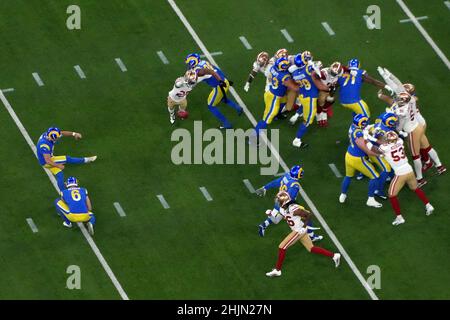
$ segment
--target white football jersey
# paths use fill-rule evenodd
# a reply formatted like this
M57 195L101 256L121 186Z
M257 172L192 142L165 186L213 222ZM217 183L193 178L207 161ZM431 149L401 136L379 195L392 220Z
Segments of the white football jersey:
M410 103L415 114L415 118L416 118L419 124L423 126L426 125L426 122L424 118L420 112L418 105L417 107L417 102L415 96L413 96L410 102Z
M176 79L173 89L169 92L169 96L172 100L176 102L180 102L186 98L186 97L193 88L196 85L190 86L188 86L188 85L183 77L181 77Z
M329 67L321 69L321 79L322 83L323 83L329 87L336 85L338 78L337 76L332 76L330 72L330 68Z
M414 171L409 163L404 150L404 144L403 140L399 138L396 143L388 143L380 145L379 149L383 154L385 158L393 169L397 176L404 175Z
M264 66L260 66L256 60L253 64L253 71L263 73L266 78L266 82L265 91L268 91L271 81L271 77L270 68L273 66L272 59Z
M293 231L295 231L299 233L303 233L306 231L304 222L301 219L301 217L293 215L294 212L301 207L300 205L296 204L290 204L287 209L281 208L280 207L280 212L291 229Z
M411 102L401 107L395 104L392 108L393 112L397 115L399 119L399 123L397 127L399 131L404 131L409 134L415 130L419 124L415 116L415 110L414 110Z

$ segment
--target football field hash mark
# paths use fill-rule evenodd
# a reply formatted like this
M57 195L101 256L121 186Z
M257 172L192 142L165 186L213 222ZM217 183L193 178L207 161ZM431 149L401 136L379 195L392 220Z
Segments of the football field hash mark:
M300 194L313 212L315 216L339 251L356 277L368 294L372 300L378 300L377 296L357 267L325 220L303 188L300 189ZM219 66L209 52L205 45L177 5L174 0L167 0L170 5L178 17L201 50L214 65ZM254 127L257 123L256 120L245 104L242 99L232 86L229 91L233 96L238 104L242 106L245 114ZM289 171L289 168L280 155L278 151L268 139L266 135L262 134L262 139L269 147L274 157L278 160L284 171Z
M157 197L162 205L164 209L169 209L170 207L168 203L165 199L163 195L159 194L161 195L157 195Z
M290 35L286 29L282 29L280 30L283 35L289 43L290 43L294 42L293 38Z
M211 196L205 187L201 187L199 188L203 195L207 201L211 201L213 200Z
M243 181L245 185L249 191L251 193L255 193L255 190L253 186L249 180L248 179L244 179Z
M328 164L330 168L337 178L342 178L342 174L339 171L334 163L329 163L331 164Z
M33 233L37 233L38 231L38 229L36 225L32 219L33 218L27 218L26 220L31 229Z
M450 1L445 1L444 3L447 7L450 11Z
M120 58L115 58L115 61L121 70L122 72L126 72L127 70L126 66L124 64Z
M157 51L157 54L163 63L164 64L169 64L169 61L162 51Z
M330 36L334 36L335 34L335 33L328 23L327 22L323 22L321 23L324 28L328 33Z
M119 202L114 202L113 204L116 210L120 217L125 217L126 215L126 214L121 206Z
M79 65L75 65L74 68L78 75L81 79L86 79L86 76L84 72Z
M240 36L239 38L242 43L247 50L252 50L252 47L248 41L244 36Z
M81 222L77 224L86 240L103 268L109 277L120 296L124 300L130 300L115 275L100 251L92 237L88 232L86 228ZM37 157L36 147L33 142L30 136L7 99L4 94L0 90L0 99L16 125L27 143L32 150L35 157ZM61 192L53 175L48 169L44 169L44 171L47 175L58 194Z
M16 89L12 88L8 88L0 90L4 93L12 92Z
M215 56L222 55L223 53L222 51L218 51L216 52L211 52L211 56ZM200 55L201 58L205 58L205 55L203 54Z
M412 21L412 20L408 18L409 19L404 19L398 21L401 23L413 22ZM419 17L416 17L417 20L423 20L428 19L428 16L423 16Z
M37 72L33 72L35 73L32 73L32 75L34 79L38 85L39 86L44 86L44 84L42 80Z

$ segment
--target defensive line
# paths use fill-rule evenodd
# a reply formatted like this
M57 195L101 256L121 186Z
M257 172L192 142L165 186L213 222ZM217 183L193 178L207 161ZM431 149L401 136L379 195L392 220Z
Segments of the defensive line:
M305 192L303 188L299 190L302 197L313 212L315 216L346 261L353 272L369 295L371 299L378 300L378 298L371 287L366 281L344 248L328 225L312 201ZM167 0L169 4L177 15L201 50L212 64L219 66L218 65L210 54L208 50L177 5L174 0ZM250 112L247 107L233 87L231 87L230 92L236 100L239 105L242 106L247 117L254 127L257 123L254 117ZM282 167L287 172L289 168L276 150L264 134L260 137L267 145Z
M80 228L83 235L102 266L112 282L118 292L120 296L123 300L130 300L119 282L110 267L92 238L85 227L82 223L78 223L78 227ZM32 150L35 157L37 156L36 148L30 136L20 120L9 102L6 98L2 91L0 91L0 99L21 133L29 146ZM59 195L60 191L55 178L48 169L44 169L45 172Z

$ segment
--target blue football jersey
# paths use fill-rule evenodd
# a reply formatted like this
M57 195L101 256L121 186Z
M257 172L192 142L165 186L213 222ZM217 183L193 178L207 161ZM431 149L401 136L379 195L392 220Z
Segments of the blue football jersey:
M292 75L293 79L299 86L299 93L304 97L317 98L319 93L319 91L312 79L312 68L310 67L304 67L306 68L296 69Z
M300 189L300 184L298 180L291 177L290 173L286 173L281 180L280 185L280 190L287 191L293 200L296 198Z
M367 72L360 68L357 72L356 77L347 72L338 78L339 92L340 99L341 103L346 104L358 103L361 99L360 93L362 85L363 79L363 75Z
M355 141L359 138L364 136L363 129L359 128L352 124L349 129L348 136L349 134L349 141L350 143L347 150L352 156L361 157L366 156L365 152L359 148Z
M89 211L87 207L86 201L88 193L85 188L77 187L73 187L65 190L61 192L61 197L68 206L71 213L88 213Z
M277 71L275 67L273 65L270 69L270 77L271 81L269 89L271 93L275 95L276 96L281 97L285 96L287 89L287 87L282 83L292 78L289 72L285 71Z
M36 146L37 156L38 160L41 165L45 165L46 163L44 158L44 154L48 154L51 156L53 155L54 143L54 142L48 139L46 133L45 133L40 136Z
M197 72L202 69L209 69L215 71L220 77L222 81L224 81L226 77L224 73L218 67L211 64L207 61L202 60L195 68L195 72L196 70ZM209 76L200 81L206 82L209 86L213 87L217 87L219 85L219 81L213 76Z

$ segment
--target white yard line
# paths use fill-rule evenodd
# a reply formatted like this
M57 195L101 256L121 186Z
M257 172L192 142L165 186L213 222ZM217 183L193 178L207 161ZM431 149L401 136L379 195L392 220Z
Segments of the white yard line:
M114 202L113 204L116 210L120 217L125 217L126 215L125 211L124 211L119 202Z
M446 56L436 44L432 38L431 38L427 32L417 20L417 19L410 10L405 4L402 0L396 0L399 5L406 14L412 21L413 23L425 39L441 59L450 71L450 62Z
M37 233L38 231L38 229L32 218L27 218L26 220L31 229L33 233Z
M374 301L379 299L367 282L337 238L311 200L305 192L303 188L300 188L300 194L313 212L315 216L346 261L355 275L369 295ZM177 5L174 0L167 0L170 5L201 50L214 65L218 65L210 54L208 50ZM255 127L257 123L253 115L249 111L245 104L232 86L230 92L236 100L238 104L242 106L246 115L252 124ZM278 160L280 164L285 171L289 171L289 168L276 150L264 134L262 136L262 140L267 143L272 153Z
M247 50L252 50L252 47L248 41L244 36L240 36L239 38L242 43Z
M450 1L445 1L444 3L447 7L450 11Z
M212 55L210 56L216 56L221 55L224 53L221 51L216 51L218 52L213 52L209 53ZM203 54L201 54L200 57L203 58L206 56Z
M342 174L339 171L334 163L329 163L331 164L328 164L330 168L337 178L342 178Z
M412 21L411 19L410 19L403 19L398 21L401 23L413 22ZM423 16L419 17L416 17L417 20L423 20L428 19L428 16Z
M282 29L280 30L283 35L289 43L290 43L294 42L293 38L290 35L286 29Z
M127 69L125 65L121 59L119 58L115 58L115 61L121 70L123 72L127 72Z
M12 92L16 90L13 88L8 88L0 90L4 93Z
M199 190L200 190L207 201L213 201L213 199L205 187L200 187Z
M164 209L169 209L170 207L168 203L165 199L163 195L159 194L161 195L157 195L157 197L161 203Z
M169 64L169 61L162 51L157 51L157 54L159 58L160 58L164 65L165 64Z
M113 284L123 300L129 300L127 295L111 269L91 236L90 236L85 227L82 223L78 223L79 228L81 229L82 233L102 266L108 275ZM0 99L21 133L36 157L36 148L31 138L10 104L1 90L0 92ZM51 182L59 195L60 192L56 180L49 170L44 169Z
M33 72L35 73L32 73L32 75L34 79L38 85L39 86L44 86L44 84L42 80L37 72Z
M255 189L251 183L248 179L244 179L243 182L249 191L251 193L255 193Z
M374 29L375 27L375 26L372 21L367 15L363 15L363 19L364 19L366 23L369 28L370 29Z
M74 68L78 75L81 79L86 79L86 76L84 72L79 65L75 65Z
M327 22L323 22L321 23L324 28L328 33L330 36L334 36L335 34L335 33L328 23Z

